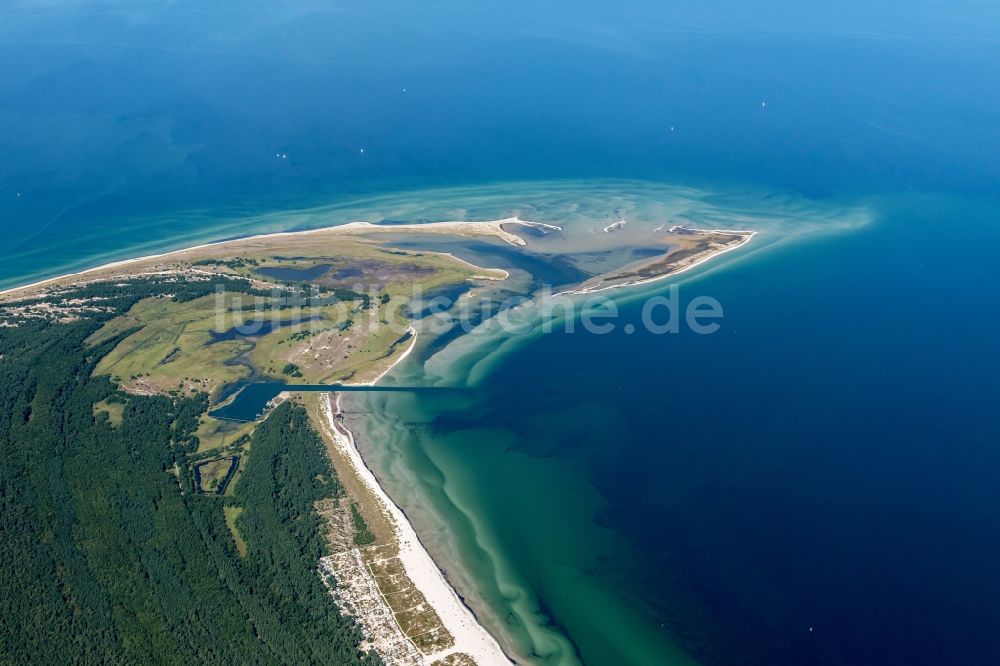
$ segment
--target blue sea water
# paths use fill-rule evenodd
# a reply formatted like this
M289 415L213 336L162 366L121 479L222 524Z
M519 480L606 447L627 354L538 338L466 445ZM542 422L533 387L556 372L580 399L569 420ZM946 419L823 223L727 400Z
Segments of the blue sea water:
M0 147L0 219L6 236L0 284L90 265L94 260L248 232L248 225L232 221L265 210L279 210L405 188L552 177L620 177L755 183L818 196L918 189L994 194L1000 167L996 77L998 9L981 2L850 2L833 5L766 0L750 3L566 2L320 3L88 2L7 3L0 26Z
M672 655L652 637L637 638L619 626L598 593L611 591L647 624L704 664L991 664L1000 659L1000 643L991 629L1000 619L999 539L994 528L1000 515L1000 417L995 409L1000 356L991 342L1000 319L1000 305L987 287L992 270L979 253L999 240L996 205L905 198L886 205L882 222L864 231L768 255L686 285L683 291L715 297L725 306L725 324L714 336L644 334L638 304L624 311L618 332L604 336L552 333L511 354L480 386L481 401L459 413L440 406L423 446L430 452L427 477L462 478L455 465L469 465L477 485L457 493L501 534L491 556L512 561L548 621L573 641L573 650L587 663L674 663ZM566 495L590 496L600 497L569 509L592 523L585 536L564 533ZM554 460L566 461L566 471L549 469L545 489L523 487L533 468ZM529 495L527 507L513 497ZM498 450L511 462L499 465Z
M385 192L519 180L625 178L794 193L829 205L868 206L876 221L862 230L791 244L697 279L688 288L719 298L727 316L715 336L547 335L512 352L480 385L474 421L464 420L427 395L380 396L410 420L432 419L410 442L411 462L463 503L446 531L461 541L471 515L490 525L491 548L465 540L462 566L484 578L482 596L497 609L519 602L490 591L489 562L533 600L537 624L563 640L521 638L520 653L546 662L659 663L690 657L707 664L991 664L1000 661L997 515L1000 510L996 332L1000 319L994 272L1000 210L1000 8L984 2L649 2L289 2L55 2L0 7L0 288L115 259L265 230L313 225L320 219L260 215L340 201L374 201Z

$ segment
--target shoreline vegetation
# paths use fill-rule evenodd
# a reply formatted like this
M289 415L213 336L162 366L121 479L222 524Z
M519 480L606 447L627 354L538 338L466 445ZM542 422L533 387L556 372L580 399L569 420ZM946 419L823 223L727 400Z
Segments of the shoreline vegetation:
M353 304L347 315L322 309L313 315L331 326L309 334L277 327L255 335L229 336L213 327L219 301L207 294L186 300L156 298L141 300L88 337L88 345L114 343L95 367L94 375L109 375L125 396L215 396L218 406L233 398L226 388L260 375L300 380L304 384L374 385L416 349L419 329L408 324L405 346L379 328L360 332L349 317L371 307L393 308L393 296L405 297L401 287L417 282L431 289L472 281L482 285L509 279L508 269L484 269L449 252L401 252L388 250L375 238L383 234L435 235L490 240L520 249L562 235L562 226L519 220L517 216L484 222L460 221L378 225L360 221L328 228L253 236L116 262L0 292L3 322L41 320L65 324L104 313L101 298L60 300L60 295L107 284L121 289L134 281L157 280L177 285L224 280L227 289L267 299L267 288L298 292L292 283L266 279L260 265L282 274L313 275L335 302ZM400 507L388 497L355 445L355 436L344 422L339 393L303 393L282 392L256 421L235 426L216 423L206 414L196 429L200 460L233 460L220 499L226 500L246 469L247 447L257 427L286 403L304 406L346 491L346 498L316 504L326 523L329 551L317 564L322 580L342 611L357 620L365 635L361 651L372 650L390 663L454 665L510 663L502 647L477 619L434 562ZM670 278L747 244L756 231L702 230L676 224L665 232L662 225L642 239L651 255L593 276L566 293L585 294ZM347 288L347 280L363 273L384 293L373 307L371 296ZM247 550L239 529L242 508L226 507L226 523L241 554ZM622 222L613 237L636 243ZM271 294L270 307L298 309ZM527 240L512 230L524 230Z

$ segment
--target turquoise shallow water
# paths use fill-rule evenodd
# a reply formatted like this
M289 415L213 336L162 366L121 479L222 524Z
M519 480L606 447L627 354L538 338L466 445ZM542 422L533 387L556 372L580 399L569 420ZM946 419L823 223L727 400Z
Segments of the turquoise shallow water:
M724 327L713 336L684 335L552 333L511 349L461 402L400 394L352 396L348 403L371 415L355 417L366 433L362 449L411 512L447 571L472 600L493 609L492 625L520 646L523 654L547 663L725 663L772 664L938 663L960 654L964 663L989 663L1000 651L987 628L996 620L1000 580L991 564L1000 548L994 537L1000 458L994 447L1000 424L991 408L1000 358L988 345L1000 308L976 289L989 279L978 249L996 242L995 205L954 200L904 197L880 202L880 221L861 230L780 248L686 282L681 289L718 298L726 310ZM413 381L427 372L416 363L397 372L400 381ZM623 322L639 323L639 304L622 306ZM462 382L468 365L449 368L451 380Z
M400 366L392 381L473 386L458 399L399 393L362 395L366 454L474 608L522 657L548 663L671 663L691 659L711 664L997 663L996 489L997 297L994 272L1000 174L998 9L989 3L874 0L825 6L790 2L462 3L248 3L237 9L220 2L127 3L114 1L5 6L0 28L0 232L0 288L116 260L249 234L368 220L482 219L515 213L540 219L572 209L601 226L622 212L646 221L679 216L721 225L754 222L794 240L752 248L723 267L688 276L683 293L713 295L725 306L724 328L713 336L560 335L496 338ZM642 305L621 302L623 322Z

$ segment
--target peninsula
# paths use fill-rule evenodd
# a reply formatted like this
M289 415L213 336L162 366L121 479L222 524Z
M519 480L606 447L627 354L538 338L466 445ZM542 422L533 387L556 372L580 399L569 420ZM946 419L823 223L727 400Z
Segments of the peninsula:
M669 278L746 244L754 235L751 231L701 230L679 225L644 232L632 225L604 238L599 272L593 268L594 249L574 250L574 241L560 226L510 219L407 224L354 223L309 231L268 234L113 263L0 293L0 326L10 348L40 335L69 340L76 335L95 428L121 432L134 430L141 414L164 409L174 425L148 475L155 484L157 464L179 494L170 521L218 521L223 533L205 533L209 549L233 553L237 569L269 542L252 492L266 476L261 466L285 454L275 449L266 460L261 456L295 431L326 454L310 474L331 482L312 491L301 508L320 537L312 567L340 617L351 618L358 630L357 656L373 655L393 664L495 664L509 661L499 643L483 627L436 566L399 506L386 494L356 448L354 434L344 425L338 393L295 391L295 386L374 384L418 345L421 295L449 292L487 292L506 283L513 269L481 267L453 253L394 246L393 239L443 237L495 243L574 266L585 279L570 287L581 294ZM249 386L261 383L281 384L282 391L256 419L230 420L211 416Z

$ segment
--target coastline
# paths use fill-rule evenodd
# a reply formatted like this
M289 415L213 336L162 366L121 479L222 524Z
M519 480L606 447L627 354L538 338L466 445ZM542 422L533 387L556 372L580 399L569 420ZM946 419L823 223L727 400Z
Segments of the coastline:
M322 426L332 439L339 453L349 462L356 477L379 503L382 511L389 520L398 550L398 558L410 580L436 612L443 626L454 638L454 645L443 653L426 655L423 660L427 665L454 652L471 656L479 666L512 663L494 637L482 626L445 577L422 543L413 527L401 509L391 500L361 456L355 444L353 432L339 421L341 394L337 393L335 410L333 394L326 394L320 400L320 412L324 421Z
M389 363L374 379L363 382L345 382L344 386L374 386L398 364L411 354L416 345L418 334L416 329L412 325L407 328L407 332L411 335L410 343L403 352Z
M344 224L297 231L274 232L206 243L155 254L110 262L82 270L48 278L29 283L0 290L0 297L5 297L59 283L63 281L148 262L177 258L184 254L209 249L225 249L226 247L284 237L299 237L318 234L345 235L376 233L391 233L401 231L440 234L471 235L487 235L496 236L510 245L525 246L525 240L503 229L503 224L521 224L529 227L543 224L520 220L516 217L474 222L464 221L446 221L398 225L384 225L357 221ZM476 276L482 279L503 279L486 276Z
M529 244L524 239L503 229L504 224L519 224L527 227L562 231L560 226L521 220L515 217L472 222L464 221L446 221L415 224L383 225L366 222L355 222L307 230L269 233L207 243L156 254L121 260L7 289L0 290L0 300L36 289L70 280L142 263L177 258L185 254L208 249L220 249L282 237L299 237L325 233L333 235L360 235L404 231L421 233L494 236L513 246L523 247ZM696 260L674 271L649 278L598 287L568 289L554 295L574 295L591 294L612 289L645 285L684 273L728 252L744 247L760 232L752 230L700 229L681 227L687 230L702 233L718 233L747 236L742 242L722 249L706 252ZM503 276L475 275L476 279L500 281L510 276L509 272L502 269L493 269ZM480 268L448 252L442 254L460 263L476 268ZM670 231L680 227L676 224Z
M377 502L379 512L388 519L397 551L397 556L407 576L437 614L443 627L454 639L454 645L439 653L423 656L424 664L433 664L451 654L464 654L471 657L481 666L512 663L496 639L485 629L459 595L425 547L403 510L388 496L372 470L365 462L356 445L353 432L343 421L341 405L342 392L330 392L319 397L321 423L317 424L330 436L342 458L348 463L355 478ZM371 386L376 384L415 350L418 334L412 326L407 330L412 334L410 344L371 381L351 383L358 386Z
M649 284L682 274L718 257L724 254L742 248L761 232L750 230L716 230L690 229L694 231L705 233L741 234L746 235L745 239L734 245L718 250L706 252L696 260L683 266L677 270L660 275L644 279L593 288L572 289L557 293L556 296L565 294L574 295L591 294L618 288L632 287Z

